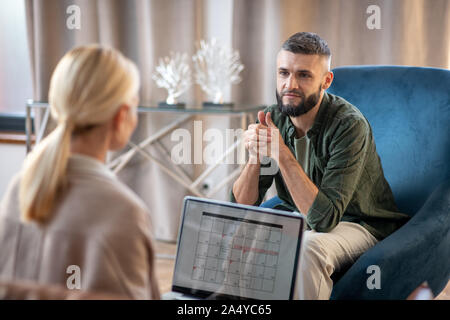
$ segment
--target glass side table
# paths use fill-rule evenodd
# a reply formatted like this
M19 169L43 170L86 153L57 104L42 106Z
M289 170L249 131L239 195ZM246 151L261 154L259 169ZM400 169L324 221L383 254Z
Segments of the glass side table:
M264 105L257 106L241 105L237 105L230 107L226 106L207 106L189 105L184 108L163 106L161 107L150 104L143 104L138 107L138 113L143 114L154 113L173 114L177 116L176 119L153 134L136 143L130 141L128 144L130 149L107 163L107 165L113 172L117 173L138 153L147 159L155 163L175 181L186 188L193 194L200 197L211 197L239 175L245 160L238 161L241 165L216 186L207 193L202 192L198 187L222 162L227 156L239 148L242 148L240 153L241 157L245 157L244 147L241 143L240 137L220 155L214 163L210 165L194 180L190 177L177 165L172 162L169 152L164 146L160 140L178 128L183 124L193 120L194 116L198 115L207 116L218 116L235 117L240 118L240 126L242 130L246 130L249 123L253 123L257 112L264 109ZM31 142L32 130L32 113L37 109L42 110L43 115L39 125L39 130L36 134L36 143L42 140L48 124L50 115L50 110L48 102L28 100L26 104L26 121L25 125L26 133L26 147L28 153L32 148ZM150 152L145 149L148 145L154 145L163 151L164 161L155 158ZM166 164L172 164L171 167Z

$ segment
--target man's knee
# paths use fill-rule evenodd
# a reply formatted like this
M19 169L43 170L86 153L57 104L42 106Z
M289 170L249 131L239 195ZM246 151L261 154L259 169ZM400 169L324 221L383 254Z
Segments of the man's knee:
M316 263L316 262L320 262L324 260L326 255L324 248L323 243L320 238L320 233L309 231L305 231L302 241L301 258L305 260L304 262L308 261Z

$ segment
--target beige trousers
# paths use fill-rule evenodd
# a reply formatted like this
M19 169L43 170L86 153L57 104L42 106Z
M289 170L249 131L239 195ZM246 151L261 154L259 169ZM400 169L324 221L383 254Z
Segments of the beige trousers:
M333 286L333 282L331 278L332 273L354 263L357 259L362 254L377 243L376 238L369 233L365 228L358 224L349 222L340 222L334 229L327 233L318 232L311 230L305 231L303 236L297 276L295 298L302 300L326 300L330 298Z

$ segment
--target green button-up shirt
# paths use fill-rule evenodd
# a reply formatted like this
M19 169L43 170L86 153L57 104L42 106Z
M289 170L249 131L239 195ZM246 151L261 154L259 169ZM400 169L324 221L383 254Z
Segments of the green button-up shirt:
M309 227L319 232L329 232L341 221L346 221L358 223L368 230L371 234L379 240L383 239L401 226L410 218L406 215L398 212L391 189L384 176L379 156L378 156L370 125L367 120L358 109L342 98L325 92L317 114L311 129L307 131L307 136L310 141L308 172L309 177L319 190L315 200L306 215L306 220ZM282 202L274 208L299 212L284 182L280 170L272 175L259 175L259 196L255 206L260 205L268 189L272 185L274 178L278 195ZM279 111L278 106L274 105L264 109L265 113L270 111L274 123L279 129L285 143L295 156L295 149L294 140L296 136L296 130L290 118ZM231 201L236 202L235 197L231 191Z

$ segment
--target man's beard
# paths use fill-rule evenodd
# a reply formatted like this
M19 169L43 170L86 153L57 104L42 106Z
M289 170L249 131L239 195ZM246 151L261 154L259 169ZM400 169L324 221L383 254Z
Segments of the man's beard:
M318 102L320 98L321 91L321 87L320 85L317 92L310 95L306 98L303 92L294 90L290 91L286 91L281 94L285 94L292 93L298 95L301 99L300 103L296 105L292 104L285 104L282 102L282 98L276 89L276 94L277 102L280 112L288 116L293 117L297 117L302 115L310 111Z

